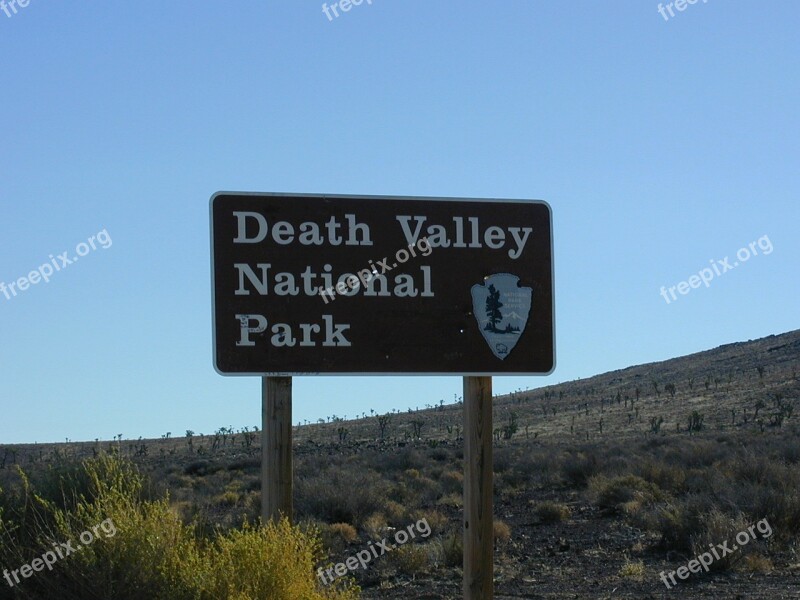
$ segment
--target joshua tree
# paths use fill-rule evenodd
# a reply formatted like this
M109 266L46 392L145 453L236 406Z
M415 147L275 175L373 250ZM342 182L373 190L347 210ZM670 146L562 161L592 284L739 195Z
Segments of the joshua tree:
M766 403L761 399L760 399L756 402L755 407L755 411L754 418L757 418L759 410L764 408L766 407Z
M509 416L509 421L507 425L503 428L503 435L504 439L511 439L514 434L518 430L517 419L517 414L512 411Z
M378 415L377 417L380 430L380 435L381 439L384 439L386 430L391 420L391 415L388 413L384 415Z
M660 416L658 417L653 416L650 420L650 428L652 433L657 434L660 432L660 429L664 421L663 417Z
M688 429L689 433L701 431L703 427L704 415L703 415L697 411L693 411L689 418Z
M676 393L676 388L674 384L673 383L669 383L664 386L664 390L668 392L670 395L673 399Z
M776 392L774 400L776 411L771 416L770 425L781 427L785 419L791 418L793 413L794 407L790 402L783 402L783 394Z
M255 440L255 433L249 430L249 429L246 425L241 431L244 438L242 444L245 448L249 455L250 454L253 443Z

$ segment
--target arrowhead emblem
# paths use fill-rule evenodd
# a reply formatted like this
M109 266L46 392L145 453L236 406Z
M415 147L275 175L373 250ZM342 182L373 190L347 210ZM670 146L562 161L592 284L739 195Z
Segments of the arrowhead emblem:
M519 286L519 277L506 273L487 276L482 285L474 285L471 289L474 314L481 333L495 356L502 360L506 358L517 344L526 327L532 303L532 288Z

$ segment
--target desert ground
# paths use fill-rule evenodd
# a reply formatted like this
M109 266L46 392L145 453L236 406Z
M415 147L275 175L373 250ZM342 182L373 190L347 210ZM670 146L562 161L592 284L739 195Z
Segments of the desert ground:
M800 587L800 426L796 409L800 395L800 330L652 364L640 365L567 383L494 398L495 584L496 598L796 598ZM463 448L463 405L456 399L413 398L407 407L384 415L330 416L317 423L300 423L294 428L295 520L305 530L315 530L324 544L316 566L340 563L377 541L424 520L430 530L349 574L365 599L460 599ZM67 502L64 489L74 490L83 461L110 455L132 463L142 473L146 497L168 497L170 511L208 536L256 522L260 505L260 433L257 426L235 428L225 425L213 433L171 432L160 439L125 439L0 446L0 504L8 514L27 480L55 502ZM728 542L760 523L747 543L667 589L659 574L673 572L716 545ZM0 589L11 598L38 597L18 587Z

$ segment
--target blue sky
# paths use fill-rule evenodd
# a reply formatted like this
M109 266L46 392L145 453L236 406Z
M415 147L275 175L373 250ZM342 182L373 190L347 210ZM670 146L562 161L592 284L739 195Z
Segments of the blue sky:
M7 284L105 229L113 242L9 300L0 294L0 443L172 435L260 424L260 379L223 378L212 369L208 199L217 190L520 198L546 199L554 209L557 369L551 377L495 377L495 392L536 387L798 328L800 84L798 78L800 4L787 0L765 3L737 0L697 2L665 22L653 1L480 2L372 0L329 22L317 1L169 2L56 3L34 0L9 18L0 11L0 152L0 281ZM296 377L293 420L422 406L462 394L459 377ZM677 283L766 235L774 252L757 256L667 305L658 290Z

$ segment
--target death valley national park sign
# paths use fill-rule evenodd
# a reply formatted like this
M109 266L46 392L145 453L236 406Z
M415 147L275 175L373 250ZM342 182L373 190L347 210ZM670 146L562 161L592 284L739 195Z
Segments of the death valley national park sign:
M220 192L211 198L211 235L214 353L215 368L222 374L243 375L360 374L441 374L464 375L548 374L555 363L552 218L550 207L543 201L233 193Z

